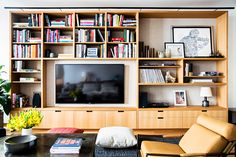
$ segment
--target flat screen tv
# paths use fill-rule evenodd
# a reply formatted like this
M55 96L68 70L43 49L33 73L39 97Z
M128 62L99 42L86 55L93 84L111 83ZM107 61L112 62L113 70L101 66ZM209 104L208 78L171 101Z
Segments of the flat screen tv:
M55 80L56 94L55 98L56 100L56 104L120 104L124 103L124 64L55 64Z

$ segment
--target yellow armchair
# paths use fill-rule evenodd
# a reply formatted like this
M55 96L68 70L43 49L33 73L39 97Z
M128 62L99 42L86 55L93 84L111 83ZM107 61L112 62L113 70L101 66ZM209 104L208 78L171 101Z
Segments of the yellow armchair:
M143 141L141 145L141 153L142 157L170 156L180 156L184 157L197 156L225 156L229 155L232 149L236 144L236 126L232 124L217 120L209 117L205 115L200 115L198 118L196 123L191 126L191 127L185 134L181 139L178 145L174 144L160 142L150 141Z

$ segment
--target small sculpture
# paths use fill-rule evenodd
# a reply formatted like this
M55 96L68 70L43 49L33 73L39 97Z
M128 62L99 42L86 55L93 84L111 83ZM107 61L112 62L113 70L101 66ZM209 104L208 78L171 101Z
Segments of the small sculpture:
M169 83L175 83L176 79L175 77L171 76L170 71L167 71L165 77L166 84L167 83L171 82Z

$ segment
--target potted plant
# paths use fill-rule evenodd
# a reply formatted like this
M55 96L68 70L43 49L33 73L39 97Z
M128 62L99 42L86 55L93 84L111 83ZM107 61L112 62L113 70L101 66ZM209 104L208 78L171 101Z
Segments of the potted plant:
M18 114L12 115L7 125L7 128L11 130L9 131L17 131L22 130L22 135L27 135L32 134L32 128L39 125L41 122L43 118L43 117L40 111L34 108L35 109L31 109L22 111Z
M2 76L3 73L7 73L3 70L4 65L0 65L0 127L3 127L3 113L4 111L7 116L10 112L11 108L10 91L11 85L10 87L10 82L4 79Z

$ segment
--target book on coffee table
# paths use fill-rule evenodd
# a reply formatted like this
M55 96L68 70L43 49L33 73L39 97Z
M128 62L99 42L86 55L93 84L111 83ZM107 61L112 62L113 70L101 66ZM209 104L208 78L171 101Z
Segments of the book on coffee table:
M50 149L50 153L53 154L79 154L82 143L82 138L78 138L62 137L58 137L57 139Z

